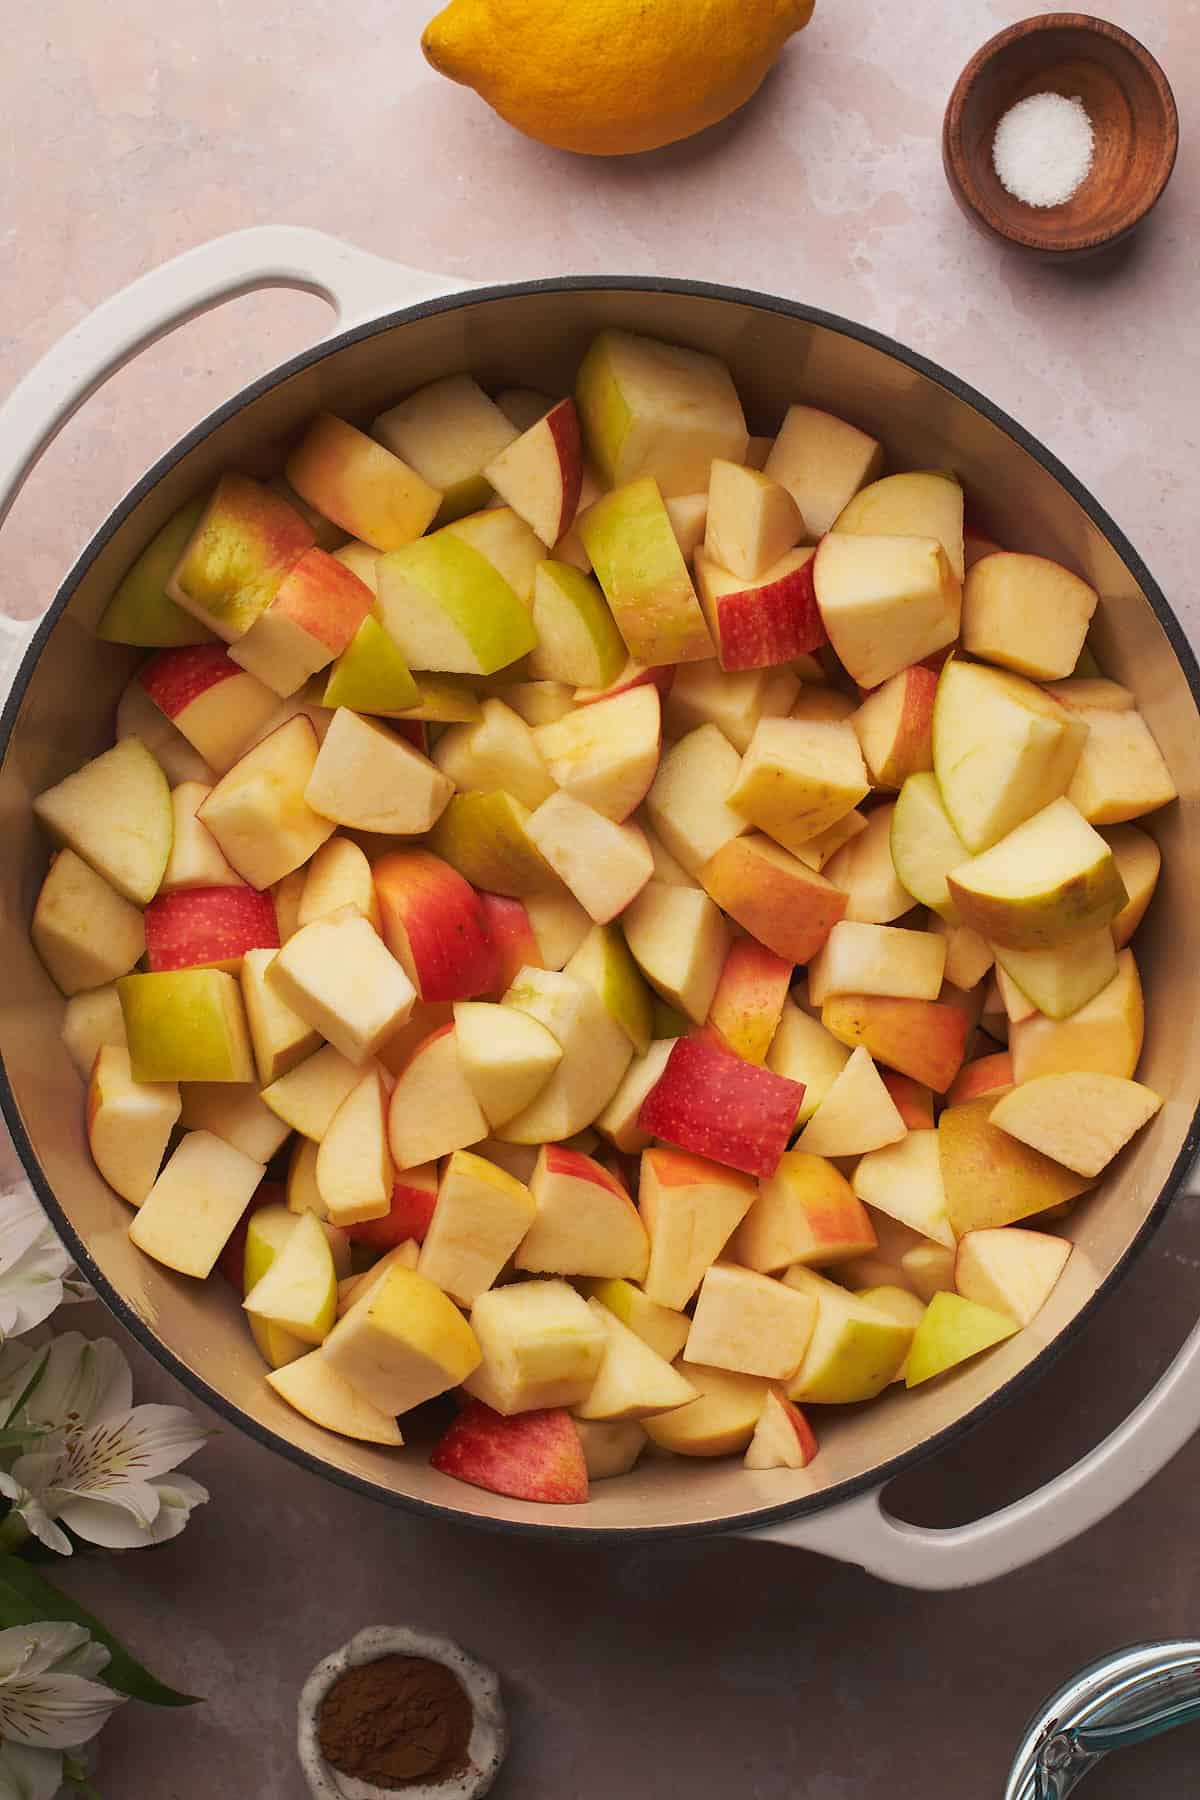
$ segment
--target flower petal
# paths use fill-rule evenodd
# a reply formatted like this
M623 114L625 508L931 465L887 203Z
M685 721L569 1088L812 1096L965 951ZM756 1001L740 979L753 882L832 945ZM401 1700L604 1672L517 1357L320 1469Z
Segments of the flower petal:
M30 1748L13 1743L0 1745L0 1800L54 1800L62 1783L62 1756L56 1751Z
M14 1509L34 1536L47 1547L64 1556L72 1555L72 1546L69 1538L57 1526L40 1500L9 1473L0 1470L0 1493L10 1499Z
M0 1734L4 1739L36 1748L65 1749L93 1738L127 1697L104 1685L73 1674L52 1672L37 1676L17 1675L0 1687Z
M150 1485L158 1493L160 1504L157 1514L147 1527L124 1510L105 1501L74 1499L62 1507L61 1516L74 1532L88 1541L107 1548L128 1549L163 1543L177 1536L185 1529L193 1509L209 1499L208 1491L200 1484L185 1476L174 1475L154 1480Z
M67 1458L72 1467L72 1479L58 1483L81 1493L94 1492L105 1480L119 1482L124 1479L147 1480L166 1473L201 1448L211 1433L185 1408L152 1404L138 1406L113 1416L68 1440Z
M151 1483L127 1482L105 1495L89 1497L56 1490L48 1500L48 1510L79 1536L106 1547L139 1547L154 1541L151 1532L161 1508L161 1501L157 1488ZM123 1514L134 1527L132 1535L122 1534L119 1526L107 1521Z
M26 1675L40 1675L53 1667L60 1659L72 1657L92 1641L86 1628L70 1622L47 1621L24 1626L17 1626L0 1632L0 1691L9 1680Z
M47 1217L30 1188L23 1183L0 1195L0 1270L9 1267L42 1239L48 1237L57 1243ZM65 1257L66 1253L59 1244L60 1253Z
M117 1344L110 1339L87 1340L79 1332L64 1332L53 1341L47 1366L26 1410L32 1422L61 1426L73 1417L84 1428L115 1414L128 1412L132 1404L132 1378L126 1358Z

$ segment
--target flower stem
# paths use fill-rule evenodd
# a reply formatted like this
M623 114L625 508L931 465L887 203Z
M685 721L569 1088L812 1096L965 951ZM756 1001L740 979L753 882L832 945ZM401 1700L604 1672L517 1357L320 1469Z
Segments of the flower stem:
M29 1530L21 1516L14 1509L0 1523L0 1553L10 1553L19 1550L28 1540L30 1536Z

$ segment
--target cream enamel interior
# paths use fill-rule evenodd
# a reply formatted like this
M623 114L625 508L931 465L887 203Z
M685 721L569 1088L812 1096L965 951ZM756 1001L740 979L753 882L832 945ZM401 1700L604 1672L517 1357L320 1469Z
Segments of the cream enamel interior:
M225 417L163 475L93 554L36 662L0 770L1 884L5 980L0 996L0 1048L15 1107L45 1181L106 1282L148 1337L239 1421L304 1455L315 1467L365 1483L382 1498L412 1499L473 1520L599 1532L700 1527L832 1500L999 1394L1078 1315L1123 1260L1153 1210L1189 1136L1200 1097L1200 1012L1196 992L1200 927L1182 871L1199 863L1200 737L1196 705L1182 666L1131 569L1069 491L1002 428L936 380L886 352L829 326L712 293L550 287L471 300L358 337L314 360ZM516 384L564 392L588 340L604 323L624 326L716 352L731 365L755 432L775 430L788 403L799 398L841 413L886 440L890 468L953 468L1003 545L1062 559L1102 594L1093 637L1104 672L1131 686L1170 764L1182 799L1148 823L1164 849L1164 880L1134 947L1147 993L1148 1041L1139 1076L1166 1096L1162 1113L1062 1227L1079 1246L1050 1302L1034 1325L974 1364L912 1395L896 1390L871 1406L813 1413L823 1449L810 1471L746 1473L737 1459L711 1463L648 1459L633 1478L597 1484L587 1508L535 1507L477 1491L431 1472L420 1447L388 1452L343 1441L305 1422L272 1393L232 1293L218 1277L203 1286L173 1276L142 1257L128 1242L129 1211L92 1170L83 1133L83 1088L59 1037L62 1003L28 943L28 925L48 850L29 808L33 796L111 742L114 703L138 656L95 641L90 631L119 576L172 511L229 467L271 474L300 424L322 407L364 422L426 381L467 368L490 388Z

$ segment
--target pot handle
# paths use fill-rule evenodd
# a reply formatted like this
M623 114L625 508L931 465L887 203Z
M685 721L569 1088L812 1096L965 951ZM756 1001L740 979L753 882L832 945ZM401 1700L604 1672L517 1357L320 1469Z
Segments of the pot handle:
M0 406L0 525L36 461L66 422L101 385L142 350L183 323L225 301L261 288L284 287L312 292L330 303L342 328L383 311L453 292L462 284L389 261L318 231L288 225L245 229L195 247L141 277L96 308L47 352Z
M1200 1428L1200 1322L1156 1385L1122 1424L1080 1461L1033 1493L987 1517L955 1528L935 1529L908 1524L887 1513L879 1487L825 1513L748 1534L752 1537L811 1550L858 1566L899 1586L928 1590L947 1590L981 1584L1016 1570L1061 1547L1117 1509L1157 1474ZM1200 1191L1200 1164L1181 1190L1193 1196Z

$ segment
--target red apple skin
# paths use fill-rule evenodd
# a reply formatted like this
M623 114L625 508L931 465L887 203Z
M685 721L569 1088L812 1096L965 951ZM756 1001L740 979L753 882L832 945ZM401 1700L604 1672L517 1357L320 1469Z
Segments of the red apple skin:
M269 1205L286 1204L286 1190L281 1183L265 1180L260 1184L218 1258L216 1266L238 1296L244 1297L244 1265L246 1236L251 1218L255 1212Z
M618 1179L597 1161L584 1153L560 1144L545 1145L544 1168L547 1174L594 1183L628 1201L629 1195Z
M554 406L532 429L549 431L563 476L562 505L558 528L553 540L556 544L573 524L579 506L583 475L583 457L580 425L574 399L567 397Z
M175 719L197 698L219 682L246 674L229 657L222 644L203 644L166 650L151 658L139 672L138 680L150 698L169 719Z
M781 1403L794 1430L799 1443L803 1460L801 1466L807 1466L817 1455L819 1446L816 1436L804 1413L791 1401L782 1398Z
M774 666L815 651L828 642L817 605L812 573L815 557L810 557L803 567L772 583L725 596L717 602L718 651L722 668L731 671Z
M394 731L424 755L428 755L428 742L426 722L421 720L388 719L388 728Z
M752 938L738 938L730 947L710 1008L708 1022L732 1052L753 1063L762 1065L779 1022L793 972L793 965Z
M932 1092L928 1088L906 1076L889 1069L880 1069L880 1075L904 1123L909 1130L933 1129L935 1124Z
M560 1408L503 1417L482 1403L473 1400L463 1408L432 1452L430 1463L437 1471L484 1490L522 1500L551 1504L573 1505L587 1502L589 1489L585 1460L577 1429L568 1411Z
M1004 1051L979 1058L963 1066L946 1097L948 1105L955 1105L1013 1085L1014 1079L1012 1058L1010 1052Z
M488 995L499 997L506 993L522 967L543 968L542 958L526 907L520 900L479 890L478 896L486 928L493 944L494 960L492 983L487 991Z
M702 1040L689 1037L677 1040L661 1077L643 1103L638 1119L642 1129L667 1143L751 1175L767 1178L774 1174L793 1131L804 1094L804 1085L748 1063Z
M337 655L345 649L374 604L372 592L350 568L318 547L304 553L288 572L275 597L273 608L284 613L310 636Z
M438 1191L437 1173L435 1165L427 1165L427 1169L399 1172L393 1189L390 1212L382 1218L359 1222L346 1228L351 1240L385 1252L410 1240L424 1241L436 1206Z
M388 852L374 865L373 872L382 923L382 934L387 947L411 972L423 1002L469 999L493 991L497 956L477 893L451 866L426 850Z
M844 1045L864 1045L873 1058L941 1094L949 1090L962 1065L971 1022L960 1008L943 1002L891 997L854 995L830 998L822 1008L822 1022Z
M151 972L163 972L237 960L250 949L279 949L280 940L273 896L247 886L195 888L156 896L144 911L147 963Z

